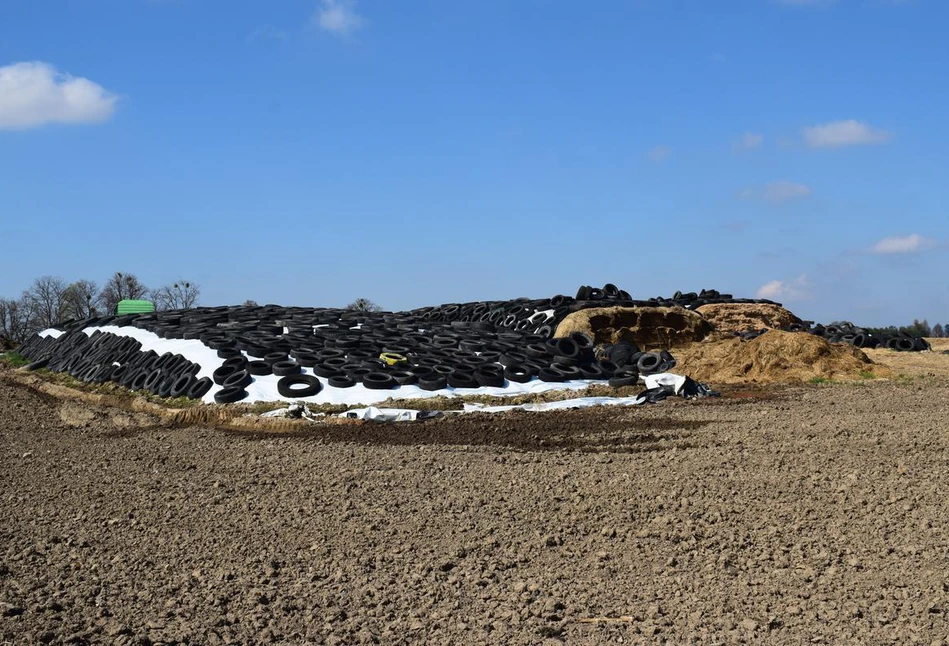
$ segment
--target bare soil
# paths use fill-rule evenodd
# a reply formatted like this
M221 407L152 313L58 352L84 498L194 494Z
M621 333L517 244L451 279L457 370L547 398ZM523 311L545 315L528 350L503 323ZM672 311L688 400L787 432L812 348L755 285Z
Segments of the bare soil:
M471 415L400 425L327 425L290 438L168 426L147 415L48 397L0 374L0 642L96 644L654 644L946 643L949 602L949 380L926 374L846 385L727 387L721 399L541 414Z

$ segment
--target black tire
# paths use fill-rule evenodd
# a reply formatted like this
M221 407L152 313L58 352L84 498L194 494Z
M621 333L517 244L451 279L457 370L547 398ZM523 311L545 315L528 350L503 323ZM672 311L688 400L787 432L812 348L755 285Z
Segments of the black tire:
M157 389L156 394L160 397L164 398L169 397L173 386L175 382L175 377L171 376L165 376L160 383Z
M575 380L584 378L582 373L577 366L562 364L558 362L550 367L561 373L565 380Z
M306 374L292 374L282 376L277 385L278 392L281 396L289 398L296 398L309 397L318 394L322 388L322 384L316 377ZM295 387L303 384L302 388Z
M237 366L239 370L245 368L248 362L248 359L242 355L226 359L222 364L221 367L230 366Z
M214 394L214 401L219 404L234 403L247 397L248 393L245 389L237 387L226 387Z
M214 382L208 377L204 377L195 381L192 385L187 394L187 397L191 399L198 399L203 398L212 387Z
M498 362L504 366L519 365L528 360L527 354L515 351L511 351L500 355Z
M287 376L299 374L301 371L300 365L295 361L288 359L275 362L272 365L273 374L277 376Z
M264 360L254 360L247 362L246 369L251 375L258 376L264 376L273 374L273 365Z
M504 369L496 364L482 365L475 369L474 373L474 377L478 384L483 387L504 387Z
M528 358L533 359L545 359L551 356L551 355L546 344L542 343L534 343L526 345L525 349L525 353Z
M635 365L636 360L633 356L641 352L638 346L628 342L622 341L609 347L606 351L606 357L617 366L621 367L632 364Z
M219 385L223 385L225 380L232 375L237 373L244 372L244 368L239 367L235 364L228 365L223 365L215 370L212 374L213 381Z
M426 391L435 391L447 388L447 378L443 375L434 374L423 377L419 377L419 388Z
M185 396L188 394L194 383L194 377L190 374L183 374L174 381L169 393L170 397L175 398Z
M535 330L535 334L548 338L553 335L554 331L554 327L549 324L546 324L539 327Z
M915 347L915 341L911 338L897 338L895 350L906 352L913 351Z
M376 371L370 371L362 376L362 384L368 389L378 390L391 389L397 387L398 385L394 378L389 374Z
M551 349L557 357L565 357L575 359L580 355L580 348L575 340L571 338L559 338L552 340Z
M637 360L636 366L640 374L652 374L658 371L658 369L662 363L662 359L658 353L650 352L645 352Z
M28 371L32 371L40 369L47 367L49 363L49 359L41 359L31 363L27 365L25 369Z
M285 352L281 352L269 352L264 355L263 360L271 364L279 362L288 360L288 354Z
M93 377L92 381L99 384L106 383L111 379L115 366L109 365L102 365Z
M533 371L528 367L521 365L512 364L504 368L504 377L510 381L520 383L528 383L533 377Z
M462 369L456 369L447 377L448 385L454 388L478 388L479 384L475 378L473 373Z
M296 357L297 362L302 366L311 368L317 365L320 359L315 353L298 353Z
M389 373L398 385L414 385L418 380L418 376L413 372L406 370L394 370Z
M236 388L245 389L253 380L253 378L249 372L243 369L242 371L236 372L226 378L221 385L225 388Z
M607 378L598 364L597 363L578 367L582 379L593 380L602 380Z
M580 353L585 351L592 350L594 346L594 340L585 334L580 332L576 332L570 335L570 339L572 339L577 346Z
M149 377L150 373L146 371L137 371L134 378L130 382L129 388L134 391L143 390L145 383Z
M415 374L417 378L421 378L436 374L433 368L427 365L418 365L411 368L410 371Z
M151 370L142 384L142 388L157 395L158 386L159 387L163 376L163 372L161 368L156 368Z
M328 377L328 385L335 388L347 388L354 387L357 382L352 378L344 374L336 374Z
M115 367L110 376L110 379L114 382L123 385L128 376L131 369L128 363L121 364L123 365Z
M313 365L313 371L315 375L326 378L343 375L344 373L337 368L329 366L323 365Z
M217 350L217 356L222 359L229 359L238 357L242 357L241 351L236 348L221 348Z
M634 386L638 383L639 377L638 373L624 371L615 374L614 376L609 379L609 386L613 388L618 388L628 386Z
M538 376L541 381L554 383L558 383L566 381L566 378L564 374L555 368L551 367L544 367L539 371Z

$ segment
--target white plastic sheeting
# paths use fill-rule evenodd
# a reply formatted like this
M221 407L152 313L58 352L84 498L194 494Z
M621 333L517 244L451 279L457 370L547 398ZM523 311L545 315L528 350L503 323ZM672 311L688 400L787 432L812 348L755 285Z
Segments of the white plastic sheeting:
M560 383L544 382L536 378L526 383L508 382L507 387L449 388L436 391L426 391L415 385L404 385L395 389L379 390L368 389L361 383L349 388L328 387L326 378L318 377L324 387L317 395L303 398L294 398L293 401L317 404L358 405L373 405L392 399L418 399L442 396L486 395L503 397L563 390L581 390L592 384L605 382L586 380L573 380ZM142 345L142 351L154 350L158 355L167 352L178 354L201 366L198 377L211 377L214 371L224 363L215 351L199 340L165 339L152 332L131 326L113 326L84 327L84 332L90 336L97 330L138 340ZM246 387L248 395L241 403L287 400L277 391L278 375L254 376L254 381ZM202 400L207 403L214 403L214 394L223 388L216 383ZM303 368L304 373L314 375L311 368ZM58 330L46 330L43 334L53 335Z

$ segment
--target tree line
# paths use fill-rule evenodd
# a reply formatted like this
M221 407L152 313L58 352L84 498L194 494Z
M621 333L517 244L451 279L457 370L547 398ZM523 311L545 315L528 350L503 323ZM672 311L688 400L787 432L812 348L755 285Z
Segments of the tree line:
M64 320L89 318L96 316L114 314L119 301L129 299L145 299L153 301L157 310L183 309L196 306L201 288L193 281L181 280L156 288L148 288L134 274L115 272L100 289L94 281L83 279L68 283L63 278L56 276L43 276L37 279L16 299L0 298L0 347L17 345L36 332L50 327Z
M949 324L944 325L939 323L934 324L931 326L925 318L921 321L914 319L911 325L898 327L894 326L890 326L881 328L866 328L871 334L882 335L894 335L900 333L906 333L912 336L917 336L939 338L944 338L949 336Z

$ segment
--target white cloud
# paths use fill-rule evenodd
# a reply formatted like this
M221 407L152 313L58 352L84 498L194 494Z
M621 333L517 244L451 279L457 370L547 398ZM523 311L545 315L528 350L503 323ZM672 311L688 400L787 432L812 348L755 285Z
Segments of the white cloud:
M891 138L891 134L885 131L873 128L864 123L852 119L827 123L803 128L802 133L806 144L813 148L831 148L847 146L885 143Z
M809 197L812 193L811 189L807 186L786 181L770 182L761 188L747 188L739 192L737 197L740 199L751 200L749 199L760 200L774 204L781 204L800 199Z
M895 236L883 238L875 244L868 250L872 253L881 254L906 254L917 253L931 248L935 245L934 241L921 236L917 234L911 234L907 236Z
M810 296L808 291L809 283L806 275L803 274L790 281L773 280L763 285L757 290L756 297L761 299L795 301L807 299Z
M668 157L671 152L670 148L666 146L662 145L658 145L648 153L649 158L654 161L660 161Z
M325 31L345 36L361 27L364 22L362 18L355 10L355 0L321 0L321 5L311 20L312 24Z
M762 144L763 140L763 135L756 133L746 132L738 140L733 143L733 151L737 152L754 149Z
M21 62L0 67L0 129L26 129L52 123L93 123L108 120L113 114L118 97L88 79L74 77L59 72L51 65L41 62Z

